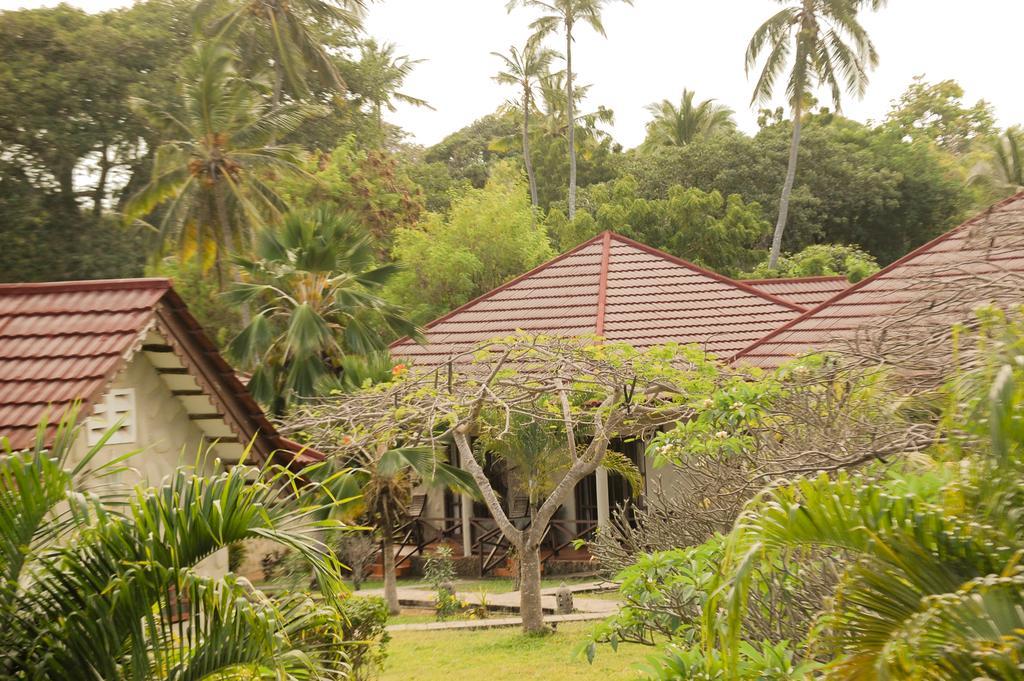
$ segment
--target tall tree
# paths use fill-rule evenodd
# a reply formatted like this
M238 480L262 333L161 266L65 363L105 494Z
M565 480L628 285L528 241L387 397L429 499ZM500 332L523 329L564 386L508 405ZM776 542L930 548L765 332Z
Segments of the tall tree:
M684 89L678 106L666 99L647 106L647 110L653 115L653 119L647 124L647 137L642 146L649 148L659 146L685 146L699 137L708 136L735 128L732 109L724 105L716 104L713 98L694 103L695 92Z
M795 177L802 119L807 101L814 89L823 86L829 88L835 108L839 108L843 86L853 95L862 96L867 87L869 69L877 65L878 56L873 44L858 19L857 13L864 5L878 10L887 0L797 0L768 19L753 34L746 51L746 69L748 73L756 66L762 52L768 53L753 92L752 104L765 103L772 98L777 80L792 62L785 91L793 118L789 158L768 265L773 268L779 257Z
M320 109L296 103L273 108L236 70L236 55L220 42L199 44L188 67L179 107L174 111L158 111L148 102L138 102L139 110L165 133L165 141L157 149L151 180L125 204L124 215L127 221L142 219L162 205L158 225L154 226L161 250L169 239L177 239L183 255L199 255L201 262L217 266L219 284L224 282L225 255L253 242L254 228L263 225L266 215L278 216L283 203L261 174L266 171L301 172L300 149L273 144L270 140L295 128Z
M328 205L287 214L279 228L260 232L253 259L241 258L235 260L247 277L229 293L229 298L240 304L257 306L251 321L232 341L228 351L242 366L253 372L248 386L254 396L280 415L293 398L315 396L321 380L341 373L344 358L350 353L366 355L386 347L380 328L399 336L415 334L417 329L403 317L402 311L376 294L397 269L394 265L377 266L371 238L361 231L354 216L337 214Z
M528 8L536 8L543 13L529 25L534 32L531 41L538 42L562 30L565 38L565 58L566 118L569 166L568 213L570 219L575 215L576 205L576 180L577 174L575 144L575 115L574 76L572 58L572 47L574 40L574 29L578 23L586 23L599 34L606 37L606 33L602 22L601 13L609 0L509 0L506 7L510 11L520 4ZM632 5L632 0L620 0L628 5Z
M528 42L521 50L512 45L507 54L491 52L503 61L503 68L493 79L499 83L516 86L521 89L520 101L512 103L519 109L522 116L522 136L523 158L528 180L532 205L535 207L539 205L536 181L531 157L529 140L530 132L529 123L539 79L548 72L552 60L557 55L554 51L542 48L532 42Z
M323 35L336 28L357 32L361 30L366 4L365 0L231 0L227 12L211 23L209 30L217 36L238 30L251 32L254 59L262 63L254 64L259 71L270 66L275 73L272 100L275 105L280 104L286 84L296 98L304 98L308 93L308 82L310 75L328 87L341 92L346 86L335 63L335 58L323 43ZM197 8L197 14L202 17L219 4L219 0L203 0Z
M373 38L363 42L359 63L357 61L355 72L359 79L358 88L361 98L370 104L380 137L383 143L384 133L383 110L395 112L395 101L414 106L433 109L426 100L418 98L401 91L402 86L417 64L422 63L422 59L412 59L406 55L395 55L396 47L393 43L378 44Z

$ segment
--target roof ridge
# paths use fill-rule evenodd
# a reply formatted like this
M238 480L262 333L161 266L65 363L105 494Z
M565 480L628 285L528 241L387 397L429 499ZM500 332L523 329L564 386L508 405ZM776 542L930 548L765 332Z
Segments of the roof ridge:
M812 316L818 311L860 290L870 283L886 276L895 269L925 253L987 216L1019 200L1024 199L1024 191L1020 191L992 205L942 234L917 247L872 275L854 284L789 321L748 345L730 357L728 361L731 363L746 355L752 350L791 328L800 322Z
M98 291L109 290L140 289L170 289L172 281L168 278L156 277L135 278L60 281L56 282L39 282L5 283L0 284L0 295L8 295L39 292L48 293Z
M599 337L604 336L605 317L607 308L608 286L608 274L610 262L610 244L612 236L612 232L608 230L600 235L602 242L602 248L599 274L597 308L595 318L595 334Z
M807 308L803 307L779 297L760 290L740 280L736 280L698 265L679 257L629 238L608 229L609 237L624 244L696 272L702 275L732 286L797 312L804 312Z

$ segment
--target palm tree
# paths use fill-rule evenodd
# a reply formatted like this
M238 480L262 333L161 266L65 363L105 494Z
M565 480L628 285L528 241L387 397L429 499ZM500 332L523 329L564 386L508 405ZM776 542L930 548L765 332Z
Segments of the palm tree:
M369 101L382 141L384 136L383 111L396 112L395 101L414 106L434 109L427 101L400 91L404 83L416 65L422 63L422 59L412 59L406 55L395 55L396 47L392 42L379 45L375 40L371 39L364 42L361 49L361 56L354 72L360 80L358 90L364 100Z
M769 102L778 80L793 57L785 91L793 116L793 129L786 177L780 199L779 212L769 259L769 266L774 268L779 256L795 177L802 119L806 103L815 87L824 86L830 89L834 106L839 109L843 85L853 96L862 96L867 87L869 69L877 65L878 55L867 33L859 23L857 13L863 5L876 10L885 4L886 0L777 0L781 3L791 3L766 21L755 31L747 47L745 61L747 74L756 66L760 55L767 50L767 55L753 93L752 104Z
M123 459L97 464L106 440L89 449L81 460L71 455L79 435L72 412L57 428L51 445L44 445L45 423L32 449L0 454L0 617L0 674L6 679L130 680L204 678L350 678L342 634L340 566L316 533L329 524L312 518L334 504L311 496L302 500L287 499L285 490L296 489L296 476L282 469L235 466L230 472L204 477L184 467L158 486L118 492L102 479L124 467ZM193 569L199 561L231 543L258 537L284 543L314 569L325 599L320 605L305 596L269 599L234 577L208 578Z
M1007 129L992 145L990 160L981 164L973 170L969 178L970 184L979 184L990 185L997 194L1006 195L1024 191L1024 134L1020 127L1015 126Z
M354 217L334 213L328 205L287 214L278 228L263 230L257 239L253 258L235 258L246 280L236 284L227 295L232 302L254 306L256 311L248 325L229 343L228 352L243 367L253 372L248 386L256 399L269 406L275 414L282 414L293 398L317 395L320 382L339 373L348 354L365 355L385 349L380 327L396 335L415 335L416 327L404 318L401 310L376 294L396 270L395 264L377 266L372 240L366 235L361 235Z
M263 179L271 171L301 173L300 149L272 144L271 138L293 130L320 109L297 104L274 107L268 105L248 82L237 75L235 54L219 42L199 44L188 68L188 77L183 88L179 111L156 111L144 101L135 104L164 134L166 140L157 148L150 182L126 202L124 213L125 221L140 220L163 205L158 225L143 224L155 230L161 251L169 239L176 240L183 257L198 256L205 266L216 264L220 285L224 285L224 256L251 244L255 229L263 225L266 216L279 216L284 202Z
M508 55L497 52L491 52L503 61L503 68L493 79L499 83L516 86L521 90L520 101L513 103L522 115L522 143L524 162L529 184L532 206L539 206L536 181L530 151L529 139L530 133L529 124L536 92L537 81L548 72L550 64L557 54L552 50L540 48L535 43L529 43L520 50L513 46L509 48Z
M1024 346L1019 326L1001 351L994 335L984 350L996 363L961 376L950 400L954 414L947 414L948 444L941 445L953 463L945 469L952 478L931 495L923 495L918 489L940 485L908 480L903 489L869 474L843 473L834 479L825 474L765 491L741 515L729 539L722 569L726 577L706 606L704 631L707 649L717 648L735 664L742 634L743 605L753 577L786 551L821 550L840 553L847 558L828 609L815 626L825 653L833 658L826 668L831 678L942 679L1017 678L1024 639L1024 578L1018 562L1024 554L1024 521L1020 512L1024 487L1024 372L1016 359Z
M385 599L391 614L400 614L395 568L395 539L401 528L408 520L408 512L414 487L421 485L436 488L447 488L457 493L478 495L477 487L469 473L447 463L442 451L426 447L379 447L352 449L341 463L352 471L337 478L340 483L335 485L334 496L340 499L359 498L360 503L352 507L352 517L367 517L380 534L383 565Z
M253 51L262 59L271 54L274 79L272 102L275 106L281 103L284 84L288 84L296 98L305 98L308 93L307 76L313 74L326 86L337 91L345 90L345 84L335 64L335 58L323 44L322 34L332 29L340 28L354 33L360 31L366 7L366 0L229 0L227 11L208 26L212 34L222 36L238 29L253 28L255 36ZM203 0L196 8L197 16L203 16L220 7L219 0Z
M566 49L565 54L566 121L569 165L568 216L570 220L574 217L576 208L576 186L575 119L574 75L572 59L573 31L578 23L585 23L602 36L607 37L601 18L601 14L608 0L509 0L506 7L510 11L519 5L540 10L543 14L529 25L533 32L532 41L538 42L559 31L564 32ZM628 5L632 5L632 0L620 0Z
M694 105L694 91L684 89L678 107L667 99L647 106L647 110L655 117L647 125L647 136L642 147L672 146L682 147L701 137L711 136L717 133L734 129L733 110L726 106L717 104L714 99L704 100Z

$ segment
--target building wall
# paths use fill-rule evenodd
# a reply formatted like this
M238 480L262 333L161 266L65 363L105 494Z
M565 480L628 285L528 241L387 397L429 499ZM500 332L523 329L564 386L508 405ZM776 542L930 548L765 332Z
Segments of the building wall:
M131 443L108 444L93 462L99 465L136 451L123 465L130 469L118 473L111 481L128 486L139 484L157 485L182 465L191 465L197 462L198 455L206 451L208 445L200 428L190 419L181 400L174 396L144 353L138 352L111 385L109 389L133 388L135 393L135 441ZM203 561L199 567L199 572L213 577L227 573L227 550L223 549ZM88 450L87 431L82 429L72 451L72 459L79 462ZM210 456L203 468L206 472L212 472L213 460Z

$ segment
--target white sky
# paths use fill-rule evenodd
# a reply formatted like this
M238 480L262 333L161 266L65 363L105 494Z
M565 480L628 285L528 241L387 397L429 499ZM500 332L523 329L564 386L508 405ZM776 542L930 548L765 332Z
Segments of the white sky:
M643 140L647 104L665 98L677 100L683 87L695 90L699 99L713 97L733 108L743 130L756 130L756 113L748 107L752 83L743 73L743 54L749 35L779 7L774 0L635 0L634 8L611 2L603 20L609 36L604 40L585 27L579 30L573 60L581 82L593 84L588 105L604 104L615 111L614 137L628 148ZM954 78L965 88L968 103L983 97L994 104L1000 125L1024 123L1024 95L1019 68L1021 29L1024 24L1024 3L1019 0L890 0L888 7L876 14L865 14L863 21L881 56L864 100L845 99L844 113L859 120L880 119L915 75L924 73L930 81ZM389 118L427 146L496 108L512 92L490 81L499 63L490 53L524 41L532 11L517 9L510 15L505 10L505 0L377 0L371 7L367 23L369 35L398 44L398 53L424 59L404 87L406 93L427 99L436 110L403 107ZM93 11L129 4L126 0L71 0L71 4ZM56 0L0 0L0 9L54 5Z

